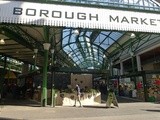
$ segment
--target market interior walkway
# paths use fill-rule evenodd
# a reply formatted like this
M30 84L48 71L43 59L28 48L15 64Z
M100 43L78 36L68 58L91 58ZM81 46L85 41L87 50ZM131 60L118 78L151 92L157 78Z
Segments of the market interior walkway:
M39 103L30 100L10 101L11 100L5 101L6 103L1 104L0 111L0 120L137 120L149 120L153 119L156 120L160 120L160 104L158 103L139 102L134 100L122 98L118 98L119 104L119 108L115 107L110 108L106 108L104 103L97 105L87 106L81 107L63 106L57 106L54 108L49 107L51 106L44 107L40 107Z

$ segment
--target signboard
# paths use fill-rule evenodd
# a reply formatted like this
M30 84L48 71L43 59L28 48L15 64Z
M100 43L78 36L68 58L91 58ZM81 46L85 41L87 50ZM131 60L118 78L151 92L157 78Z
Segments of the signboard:
M111 92L109 91L106 103L106 107L111 107L111 103L112 104L117 107L118 107L118 101L117 100L114 92Z
M9 23L30 24L41 25L58 26L71 27L75 27L97 29L117 30L128 31L150 32L156 33L160 33L160 14L146 13L131 11L116 10L110 9L95 8L75 6L63 5L52 4L34 3L29 2L11 1L0 1L0 22Z

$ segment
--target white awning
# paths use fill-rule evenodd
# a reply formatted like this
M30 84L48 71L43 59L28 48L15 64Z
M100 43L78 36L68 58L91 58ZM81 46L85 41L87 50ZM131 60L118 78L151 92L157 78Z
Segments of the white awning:
M116 10L110 9L94 8L75 6L63 5L51 4L33 3L29 2L9 1L0 1L0 22L3 23L10 23L27 24L44 25L55 26L59 26L81 28L102 29L111 30L130 31L147 32L160 33L160 14L147 13L131 11Z

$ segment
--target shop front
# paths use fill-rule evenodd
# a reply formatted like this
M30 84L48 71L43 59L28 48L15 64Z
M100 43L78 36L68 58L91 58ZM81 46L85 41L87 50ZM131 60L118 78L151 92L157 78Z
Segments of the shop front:
M142 101L153 102L159 102L160 100L160 71L142 71L134 74L122 75L124 76L117 77L118 85L118 95L121 96L131 98ZM117 89L116 90L117 92Z
M148 72L146 73L147 85L148 99L148 101L155 102L156 102L160 101L160 72Z

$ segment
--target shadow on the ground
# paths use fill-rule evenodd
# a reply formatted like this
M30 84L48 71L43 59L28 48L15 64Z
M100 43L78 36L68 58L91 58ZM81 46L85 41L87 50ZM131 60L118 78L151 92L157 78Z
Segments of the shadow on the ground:
M160 104L160 101L156 102L154 103L156 104Z
M0 105L7 106L7 105L18 106L24 106L37 107L41 107L40 103L37 102L29 99L3 99L2 101L1 99ZM0 118L0 120L1 120L1 119Z
M13 118L0 117L0 120L26 120L24 119L19 119L15 118L17 119Z
M91 105L85 105L82 107L87 108L98 108L107 109L112 108L117 108L115 107L111 107L113 106L109 107L103 106L99 106L93 105L95 106Z
M41 107L41 104L39 102L29 99L13 99L9 98L8 100L7 98L5 99L0 101L0 105L7 105L20 106L24 106L37 107ZM138 102L142 102L135 99L133 99L122 97L117 97L118 104L119 103L129 103ZM102 95L102 103L106 103L106 95ZM84 106L86 107L95 108L93 107L98 108L106 108L106 106L102 107L103 106L96 106L98 107L92 106ZM159 104L158 102L157 104Z
M160 110L146 110L142 109L145 111L152 112L160 112Z
M141 101L140 100L127 97L121 96L116 96L118 103L130 103L139 102L143 102ZM103 94L101 96L102 103L105 103L107 99L107 95Z

